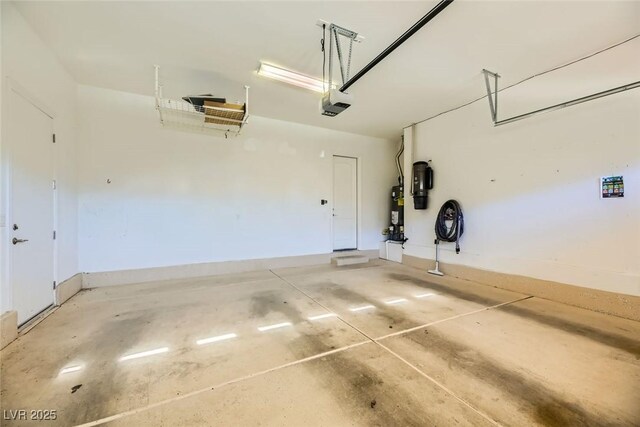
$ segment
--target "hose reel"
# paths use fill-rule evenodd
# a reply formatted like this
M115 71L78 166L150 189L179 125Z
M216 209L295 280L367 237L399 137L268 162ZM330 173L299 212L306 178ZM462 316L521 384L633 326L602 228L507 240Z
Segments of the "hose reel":
M456 242L456 253L460 252L459 240L464 231L464 218L460 204L455 200L451 199L444 203L440 209L436 218L435 225L436 240L435 244L437 245L439 241L452 242Z

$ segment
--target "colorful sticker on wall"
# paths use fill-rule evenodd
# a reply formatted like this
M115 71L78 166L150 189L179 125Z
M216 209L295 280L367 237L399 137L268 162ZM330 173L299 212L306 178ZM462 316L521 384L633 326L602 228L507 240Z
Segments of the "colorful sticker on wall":
M601 177L600 183L601 183L600 187L601 191L601 198L620 198L624 197L624 185L623 176L609 176L607 177Z

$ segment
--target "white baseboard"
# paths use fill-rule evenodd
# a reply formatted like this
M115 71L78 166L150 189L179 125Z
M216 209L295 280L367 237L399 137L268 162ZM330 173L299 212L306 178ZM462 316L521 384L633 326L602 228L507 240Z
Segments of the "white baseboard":
M231 261L204 263L126 270L103 272L83 273L82 288L90 288L156 281L210 276L282 268L309 266L330 263L332 257L354 254L360 254L374 259L378 257L378 250L362 250L342 252L272 258Z
M80 273L78 273L73 276L57 285L55 291L55 305L61 305L82 289L83 285L83 275Z
M15 311L8 311L0 315L0 349L4 348L10 343L16 339L18 335L17 312Z
M633 320L640 321L640 296L636 296L545 280L525 276L485 270L460 264L447 263L440 261L439 265L440 269L444 274L486 285L496 287L587 309ZM403 259L403 264L420 269L424 271L434 268L435 260L416 257L404 254Z
M17 338L19 333L23 334L27 332L54 311L59 306L67 301L82 289L82 274L78 273L57 285L55 289L55 305L49 309L44 311L18 328L17 317L17 311L14 310L3 313L0 317L0 349L5 347Z

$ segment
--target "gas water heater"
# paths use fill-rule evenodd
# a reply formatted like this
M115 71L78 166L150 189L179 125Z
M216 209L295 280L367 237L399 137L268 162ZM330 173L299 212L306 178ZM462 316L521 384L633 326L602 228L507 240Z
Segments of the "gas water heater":
M383 230L383 234L388 236L387 239L391 241L403 243L407 241L404 232L404 177L400 159L404 150L404 138L402 138L399 150L395 157L396 166L398 171L398 185L393 186L391 190L391 205L390 226Z
M422 161L418 161L413 164L413 170L412 189L411 193L414 199L414 208L418 210L423 210L427 208L428 202L428 190L433 189L433 171L428 162Z
M405 243L406 239L404 235L404 202L403 185L392 186L391 196L392 200L391 209L391 225L389 228L389 240L396 241Z

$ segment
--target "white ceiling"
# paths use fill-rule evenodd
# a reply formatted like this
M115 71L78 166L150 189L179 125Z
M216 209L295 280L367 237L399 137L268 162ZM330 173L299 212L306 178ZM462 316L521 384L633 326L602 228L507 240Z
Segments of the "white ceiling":
M485 89L480 77L482 67L502 73L501 86L582 56L634 35L640 28L640 1L485 1L457 0L351 88L355 101L350 109L333 119L319 115L319 94L259 77L255 73L260 59L320 78L322 59L319 42L322 30L314 24L320 18L364 34L366 41L354 47L352 70L359 70L437 3L433 1L378 1L356 2L315 1L209 2L20 2L16 5L25 18L56 53L64 65L79 83L153 96L153 64L162 66L165 95L175 97L197 93L213 92L233 100L242 98L242 84L251 85L251 111L257 115L386 138L398 138L404 126L482 95Z

